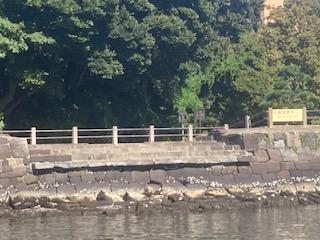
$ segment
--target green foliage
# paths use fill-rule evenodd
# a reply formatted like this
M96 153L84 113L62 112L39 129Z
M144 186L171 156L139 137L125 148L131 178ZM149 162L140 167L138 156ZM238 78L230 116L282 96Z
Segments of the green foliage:
M92 57L89 58L89 62L88 67L90 68L91 72L95 74L100 76L105 79L111 79L115 77L116 76L123 74L123 68L122 64L118 61L116 59L116 54L115 52L108 49L105 50L100 52L97 52L99 51L94 52Z
M200 90L202 84L201 75L197 74L189 74L186 80L186 86L181 89L181 94L177 97L175 105L176 109L187 110L191 111L195 109L203 108L203 104L200 98L199 99Z
M177 108L186 108L191 113L194 108L203 107L208 111L208 121L212 123L222 122L232 115L246 97L246 85L239 80L234 81L238 75L245 79L238 70L243 68L245 59L239 59L233 46L239 42L240 37L246 31L251 32L257 29L262 1L250 0L226 1L198 0L180 1L122 0L21 0L8 1L0 0L0 112L4 112L7 128L28 128L32 125L42 128L70 127L73 123L81 127L109 127L115 124L122 126L143 126L151 123L159 125L171 125L176 123ZM241 97L235 104L232 98ZM255 96L261 96L257 89ZM228 55L228 62L223 61ZM248 53L247 58L253 57ZM254 54L255 60L259 57Z
M0 58L5 58L9 53L13 53L15 54L19 53L28 49L28 47L25 41L25 39L27 35L24 31L24 26L22 23L18 24L12 22L6 18L2 18L0 15Z
M242 120L245 114L262 115L267 107L284 108L292 108L305 106L309 109L320 109L320 80L319 76L320 70L319 52L320 41L318 34L320 30L320 2L311 0L301 1L288 0L283 9L274 10L271 16L272 20L266 25L259 25L256 31L249 30L239 35L239 42L223 41L220 45L214 59L210 63L203 72L207 72L205 80L202 80L202 88L207 87L205 97L201 96L203 100L211 99L211 104L205 104L207 110L221 121L234 122ZM212 83L210 88L208 82Z

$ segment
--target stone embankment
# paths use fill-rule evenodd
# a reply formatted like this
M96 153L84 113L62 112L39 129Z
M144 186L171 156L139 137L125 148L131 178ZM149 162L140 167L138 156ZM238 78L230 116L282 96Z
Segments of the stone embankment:
M31 146L27 144L26 140L4 136L0 137L0 199L5 209L19 210L24 209L85 210L108 212L127 210L138 211L160 209L185 208L199 211L208 209L231 208L237 206L278 206L320 202L320 131L309 128L285 129L262 129L246 131L232 130L212 133L217 141L187 142L171 142L136 144L104 145L85 144L71 145L52 144Z

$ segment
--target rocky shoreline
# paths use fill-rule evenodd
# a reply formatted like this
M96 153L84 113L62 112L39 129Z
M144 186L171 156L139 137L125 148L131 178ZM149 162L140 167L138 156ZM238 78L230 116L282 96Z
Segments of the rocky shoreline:
M39 190L35 191L26 191L2 194L0 209L0 217L26 215L76 214L84 215L89 214L102 214L109 215L121 213L141 214L157 212L174 211L185 211L200 212L221 210L226 211L240 208L283 207L316 204L320 204L320 183L319 179L298 179L293 182L288 183L284 182L275 182L267 184L234 185L222 186L218 184L207 187L195 185L184 188L166 187L151 184L144 189L121 190L114 192L102 190L98 192L88 191L69 195L65 194L51 194L47 192Z

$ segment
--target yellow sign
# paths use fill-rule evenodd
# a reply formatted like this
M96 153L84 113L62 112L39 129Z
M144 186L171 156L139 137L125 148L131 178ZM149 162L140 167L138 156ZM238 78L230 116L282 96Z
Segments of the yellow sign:
M273 122L303 122L303 109L272 109L272 118Z

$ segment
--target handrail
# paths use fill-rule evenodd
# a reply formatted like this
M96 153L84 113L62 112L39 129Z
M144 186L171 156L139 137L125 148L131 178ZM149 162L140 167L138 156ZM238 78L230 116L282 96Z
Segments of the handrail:
M112 128L106 128L78 129L78 127L74 127L71 129L37 129L34 127L29 130L8 130L0 131L0 134L8 134L14 137L22 137L28 140L30 144L34 145L44 143L71 143L75 144L82 143L109 143L118 144L119 140L121 143L132 142L143 142L147 141L151 142L160 141L176 141L188 138L191 142L195 136L199 136L199 133L204 133L208 134L208 131L211 131L219 129L223 129L223 127L213 127L209 126L201 127L194 127L190 125L187 127L160 127L156 128L152 125L148 128L119 128L115 126Z

